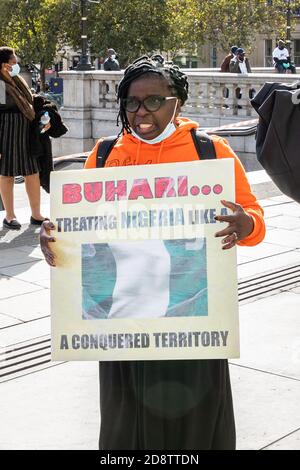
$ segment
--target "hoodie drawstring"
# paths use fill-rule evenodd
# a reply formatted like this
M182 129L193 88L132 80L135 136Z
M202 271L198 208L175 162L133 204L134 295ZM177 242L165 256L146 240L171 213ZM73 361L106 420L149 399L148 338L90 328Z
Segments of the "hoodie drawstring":
M160 163L160 160L161 156L164 143L164 141L162 141L160 147L157 159L157 162L155 163Z
M142 143L139 139L138 142L136 156L136 160L135 165L139 165L140 164L140 160L141 148ZM164 144L164 141L162 141L160 145L159 151L156 159L157 160L152 162L153 164L158 163L156 164L160 163L160 161Z
M142 141L138 140L138 143L136 155L136 160L135 165L139 165L140 158L140 154L141 142Z

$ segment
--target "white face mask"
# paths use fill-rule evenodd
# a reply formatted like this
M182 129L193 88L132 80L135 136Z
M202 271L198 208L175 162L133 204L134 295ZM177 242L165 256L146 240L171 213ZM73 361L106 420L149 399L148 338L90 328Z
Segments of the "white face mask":
M114 60L116 57L117 56L113 54L112 56L111 54L111 58Z
M9 73L11 77L13 77L19 74L20 72L20 67L18 63L17 63L13 65L12 64L12 69Z
M141 141L148 144L154 144L162 142L164 140L169 137L176 131L176 127L173 121L174 119L177 107L178 100L176 97L176 101L174 111L171 120L167 125L163 131L156 137L152 139L148 140L141 137L132 129L131 128L132 135Z

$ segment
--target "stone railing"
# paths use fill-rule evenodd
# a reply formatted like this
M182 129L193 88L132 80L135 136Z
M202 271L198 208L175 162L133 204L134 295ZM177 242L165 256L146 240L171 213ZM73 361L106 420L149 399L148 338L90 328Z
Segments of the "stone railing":
M230 121L243 120L258 116L250 103L250 99L255 95L266 82L284 81L291 83L300 79L299 75L260 74L252 73L247 75L223 73L214 72L209 74L202 72L196 72L189 75L190 91L188 101L183 109L184 114L191 116L198 116L202 123L207 126L224 124Z
M53 152L55 156L65 155L90 150L99 137L119 133L121 128L116 126L118 110L116 98L116 88L123 74L122 72L109 72L101 71L83 72L70 71L59 73L64 80L64 105L60 111L65 122L69 129L68 133L60 139L53 140ZM253 73L246 75L215 72L215 71L205 72L191 71L187 73L189 80L189 99L182 110L182 114L198 122L202 126L218 126L237 121L247 120L257 116L250 103L250 99L262 86L267 81L274 82L282 81L291 83L300 79L300 75L293 75L289 74L283 75L266 73Z
M219 73L221 71L220 67L215 67L217 68L186 68L188 69L181 68L182 71L188 74L196 72L212 73L217 72ZM275 67L251 67L251 72L257 74L255 73L270 74L275 73ZM297 67L297 72L299 71L299 67Z

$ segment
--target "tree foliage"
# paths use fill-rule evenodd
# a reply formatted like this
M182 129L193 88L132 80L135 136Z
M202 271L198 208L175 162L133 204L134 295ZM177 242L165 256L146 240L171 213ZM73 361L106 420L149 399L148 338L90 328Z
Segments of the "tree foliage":
M66 6L69 2L65 0L1 0L0 25L0 37L1 43L14 48L21 59L23 63L33 63L40 64L41 74L42 81L43 81L45 68L52 65L58 46L66 40L66 36L63 29L64 15Z
M195 52L197 47L209 41L225 50L234 43L248 48L253 45L258 32L284 37L286 22L286 0L267 1L263 0L132 0L128 1L102 0L98 3L86 1L88 22L87 28L90 50L93 55L104 56L107 48L112 47L118 52L122 67L141 54L157 51L167 51L173 58L184 49L190 52ZM25 62L41 63L41 70L52 64L57 51L66 45L71 45L76 49L80 48L80 0L1 0L0 21L0 42L15 48ZM291 8L300 7L300 0L291 0Z
M94 7L94 13L90 19L90 29L91 45L94 52L101 53L108 47L116 48L125 65L130 60L145 52L150 52L157 50L169 52L174 58L182 48L190 52L195 52L196 48L208 41L226 51L230 45L235 43L251 49L253 45L258 32L268 35L284 36L286 23L286 0L274 0L268 4L265 0L134 0L128 2L117 2L113 0L101 0L100 5ZM291 7L300 7L300 0L291 0Z
M196 44L201 45L208 41L224 50L228 50L230 45L237 44L249 48L254 47L255 40L258 33L280 37L285 35L286 17L286 10L287 4L285 0L274 0L268 4L266 0L169 0L169 21L171 34L168 48L176 50L176 46L180 43L182 48L189 49ZM300 1L291 0L291 8L300 7Z
M133 0L121 2L117 2L114 0L101 0L99 6L93 5L93 14L89 15L90 40L91 49L95 54L105 55L106 48L114 48L118 53L122 65L125 65L133 59L143 54L152 52L163 49L164 41L168 34L168 13L166 0Z

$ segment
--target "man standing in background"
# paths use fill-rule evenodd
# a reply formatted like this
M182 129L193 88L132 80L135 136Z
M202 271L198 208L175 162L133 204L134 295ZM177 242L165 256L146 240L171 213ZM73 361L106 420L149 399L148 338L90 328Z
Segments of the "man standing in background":
M108 56L106 60L104 62L104 70L107 71L118 71L120 70L120 66L118 61L116 58L116 53L114 49L110 48L109 50L108 48Z
M245 57L245 52L243 48L238 48L236 51L236 56L232 59L231 60L229 65L229 69L231 73L235 73L246 74L251 73L251 69L250 64L248 58Z
M220 67L221 68L221 72L225 73L229 73L230 72L229 67L230 62L235 56L238 46L232 46L231 48L231 52L225 57Z

